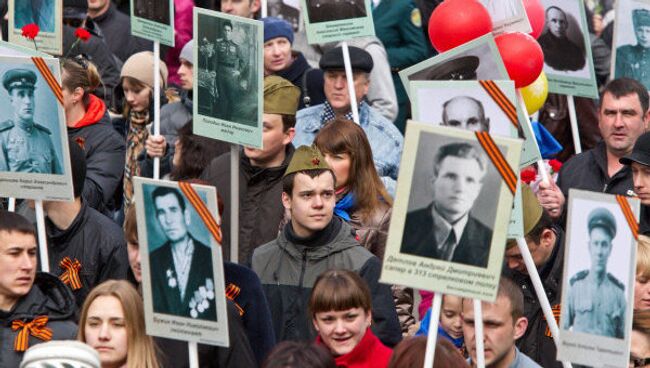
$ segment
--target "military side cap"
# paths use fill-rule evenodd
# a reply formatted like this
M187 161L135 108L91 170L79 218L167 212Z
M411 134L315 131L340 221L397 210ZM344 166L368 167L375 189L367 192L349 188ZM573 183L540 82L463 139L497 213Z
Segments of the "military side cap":
M352 69L370 73L374 64L371 55L363 49L352 46L348 46L351 66ZM336 47L325 52L321 58L318 66L323 70L336 69L345 69L344 65L343 52L341 47Z
M264 78L264 113L271 114L295 115L299 104L300 89L287 80L281 77L273 75L271 75Z
M643 165L650 166L650 132L647 132L638 137L634 145L633 149L631 153L621 158L619 162L626 165L630 165L633 161Z
M3 80L3 85L7 91L10 91L14 88L29 88L34 89L36 84L37 76L33 71L25 69L12 69L4 73Z
M616 221L614 217L610 211L604 208L600 207L591 211L588 217L588 226L590 233L594 227L600 227L608 231L611 237L614 238L616 234Z
M284 176L297 172L323 169L327 170L331 170L327 164L321 152L314 146L308 146L304 145L297 148L294 153L285 173Z
M632 13L634 26L650 26L650 11L646 9L635 9Z
M455 59L446 61L433 68L427 76L427 79L432 80L475 80L477 77L476 71L479 65L479 58L475 56L466 56Z
M521 185L522 203L522 211L523 219L524 235L527 236L535 227L539 222L542 217L543 213L543 209L538 200L535 194L532 190L528 185Z

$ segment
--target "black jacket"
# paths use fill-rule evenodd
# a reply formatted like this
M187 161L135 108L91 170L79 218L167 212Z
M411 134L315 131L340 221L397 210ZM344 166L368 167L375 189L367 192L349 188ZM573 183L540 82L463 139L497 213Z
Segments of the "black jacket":
M52 330L52 340L76 340L77 326L74 321L76 307L74 298L70 290L57 278L51 274L38 272L36 276L33 287L26 296L20 299L10 311L0 311L0 367L7 368L18 368L24 353L14 352L14 341L20 330L12 331L12 321L17 320L30 323L36 317L45 315L49 318L46 326ZM30 347L43 341L29 334L28 343Z
M300 88L301 92L298 109L301 109L309 106L313 106L324 103L326 99L324 92L323 70L311 68L303 54L295 51L292 55L295 59L289 67L276 73L279 76L286 79L296 86Z
M81 307L89 292L97 285L109 279L126 279L129 267L126 243L122 229L112 220L82 202L80 211L70 226L65 230L60 230L47 218L46 225L48 243L50 272L58 277L66 271L60 265L61 260L68 256L72 261L78 260L81 264L79 272L82 288L73 291L78 306Z
M104 36L104 41L107 45L112 53L123 62L124 62L133 54L143 51L152 51L153 47L152 42L139 37L131 35L131 21L129 16L117 10L115 5L111 4L105 13L93 19L94 23L101 29Z
M529 275L512 270L504 266L503 275L512 279L521 287L524 297L524 314L528 321L528 327L525 333L516 343L520 351L534 360L543 367L554 368L561 368L562 364L555 359L557 350ZM538 271L547 297L552 308L559 310L561 299L563 268L564 264L564 233L559 227L552 228L556 234L556 242L550 258Z
M282 178L295 149L289 144L286 148L286 158L280 166L265 169L253 166L243 152L240 152L239 191L239 263L250 267L253 252L257 247L276 238L282 221L284 217L284 208L281 201L282 185ZM223 248L225 260L230 260L230 213L231 209L230 184L230 153L226 153L213 160L200 177L216 188L224 203L224 211L222 216Z

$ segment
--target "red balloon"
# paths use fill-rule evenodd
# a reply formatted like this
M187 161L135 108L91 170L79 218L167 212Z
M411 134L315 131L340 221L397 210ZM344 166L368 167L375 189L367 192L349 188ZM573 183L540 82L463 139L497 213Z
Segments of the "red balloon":
M519 32L502 34L494 38L510 78L515 82L515 87L518 88L524 87L534 82L542 72L544 60L542 49L535 39L530 35Z
M485 7L477 0L446 0L436 7L429 20L428 30L431 42L434 48L439 52L443 52L470 41L476 38L492 32L492 22L489 14Z
M533 31L529 34L536 39L541 35L544 26L545 20L545 11L539 0L523 0L524 7Z

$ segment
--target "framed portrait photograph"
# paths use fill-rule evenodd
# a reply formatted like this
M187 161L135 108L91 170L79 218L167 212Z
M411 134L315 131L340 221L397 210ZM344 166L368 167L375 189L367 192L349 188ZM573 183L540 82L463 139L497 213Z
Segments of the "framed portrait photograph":
M170 47L175 47L174 28L174 4L173 0L130 0L131 17L131 33L136 36L153 41L157 41Z
M430 81L469 80L506 80L510 79L495 42L493 34L488 34L428 59L399 72L399 76L410 98L410 81Z
M301 0L303 16L305 23L307 38L309 44L315 44L344 41L352 38L370 36L375 36L370 0Z
M570 189L569 196L564 271L562 285L562 297L560 321L560 345L558 349L558 360L599 367L626 367L629 361L629 349L633 307L636 269L636 242L630 222L639 219L639 200L615 195Z
M7 14L8 18L8 41L14 44L26 47L32 49L37 49L42 52L54 55L62 55L63 49L62 35L63 19L63 0L7 0L8 10ZM22 28L30 24L34 24L38 26L39 32L37 36L34 40L22 36Z
M194 34L198 44L193 48L195 64L193 75L195 82L193 111L194 133L211 138L257 148L262 148L263 78L263 22L194 7Z
M650 89L650 0L628 0L628 1L616 1L616 21L614 25L613 52L612 51L611 73L614 78L628 77L636 80L643 84L647 89Z
M582 0L540 0L545 10L545 23L542 33L537 40L544 54L544 71L548 79L549 92L554 93L592 98L598 98L598 94L584 4Z
M490 14L493 26L493 34L497 35L508 32L517 32L528 33L533 32L522 0L480 0Z
M514 138L491 137L492 145L484 146L475 132L442 126L436 126L409 121L406 131L404 148L381 278L381 282L410 286L416 288L493 302L496 296L513 202L513 192L492 160L495 149L499 154L498 163L515 169L519 162L522 140Z
M221 245L214 238L196 209L195 201L201 201L218 223L217 197L215 188L210 186L191 185L196 194L188 198L177 182L156 180L134 177L137 220L142 269L146 328L149 335L213 345L229 346L223 264Z
M502 93L492 96L480 81L414 81L410 83L413 119L419 122L452 127L474 131L485 131L494 136L514 137L524 139L520 167L524 167L532 164L541 158L533 133L526 122L524 112L518 106L514 82L510 80L495 80L491 88L497 88ZM516 118L516 127L502 106L504 97L508 100L513 111L511 117Z
M301 16L299 0L267 0L266 4L267 6L267 12L268 16L275 17L282 19L286 21L291 25L294 32L296 32L300 29Z
M66 122L62 103L58 98L53 86L61 83L59 60L54 58L41 58L0 56L0 79L2 83L0 90L0 197L60 201L69 201L74 199Z

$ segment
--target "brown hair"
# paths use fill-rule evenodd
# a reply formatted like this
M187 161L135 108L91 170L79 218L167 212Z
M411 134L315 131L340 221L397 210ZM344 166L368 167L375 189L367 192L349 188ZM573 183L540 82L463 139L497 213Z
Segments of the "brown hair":
M403 339L395 348L388 365L389 368L418 367L422 367L424 364L427 340L427 336L416 336ZM445 368L452 367L457 368L470 367L452 343L440 335L437 339L435 350L435 359L433 364L433 368Z
M153 89L144 83L137 79L132 77L127 76L123 76L120 81L120 85L123 91L123 83L125 82L129 84L133 89L139 92L143 89L149 89L150 93L149 94L149 107L153 102ZM123 113L123 117L128 118L130 111L130 107L127 101L125 96L123 105L122 109ZM149 117L152 119L154 117Z
M110 296L114 297L120 301L124 314L127 333L127 348L128 346L127 358L128 366L134 368L159 368L159 364L156 356L155 346L151 337L146 334L145 328L143 303L141 297L133 286L128 282L124 280L109 280L99 285L92 290L87 297L82 307L77 338L79 341L86 342L85 327L88 316L88 310L95 299L101 296Z
M351 162L347 185L351 193L354 193L356 201L355 209L359 211L364 218L370 215L374 209L380 205L380 200L392 206L392 201L378 175L374 163L371 148L365 133L359 125L349 120L337 118L327 123L320 131L316 137L314 143L323 154L339 154L346 153L350 155Z
M320 274L314 285L309 301L309 314L313 319L316 313L334 311L341 311L353 308L361 308L367 312L371 312L371 296L369 288L364 280L354 272L346 270L330 270Z
M89 95L95 91L98 86L102 83L100 75L95 65L82 57L77 57L73 59L63 59L61 66L62 70L65 72L65 76L62 80L62 86L69 91L73 91L77 88L82 88L84 93L83 100L84 108L88 108L90 101Z
M267 357L262 365L263 368L336 368L335 362L331 353L321 346L305 342L289 341L283 341L275 346Z
M503 276L500 278L497 298L502 297L506 298L510 301L511 313L512 318L514 323L520 318L524 316L524 300L523 293L520 287L514 281L507 277Z
M650 278L650 237L643 235L639 235L637 245L637 254L636 271L636 275L639 275L643 277Z
M213 159L231 150L229 145L213 139L193 134L193 124L191 119L185 125L178 130L178 140L181 149L180 162L172 168L170 175L171 180L177 181L198 178L206 167L210 164Z
M633 316L632 329L647 335L650 336L650 310L635 310Z
M136 211L135 204L131 204L125 211L125 216L123 228L124 229L125 239L128 243L135 244L139 244L138 237L137 228L137 224Z

